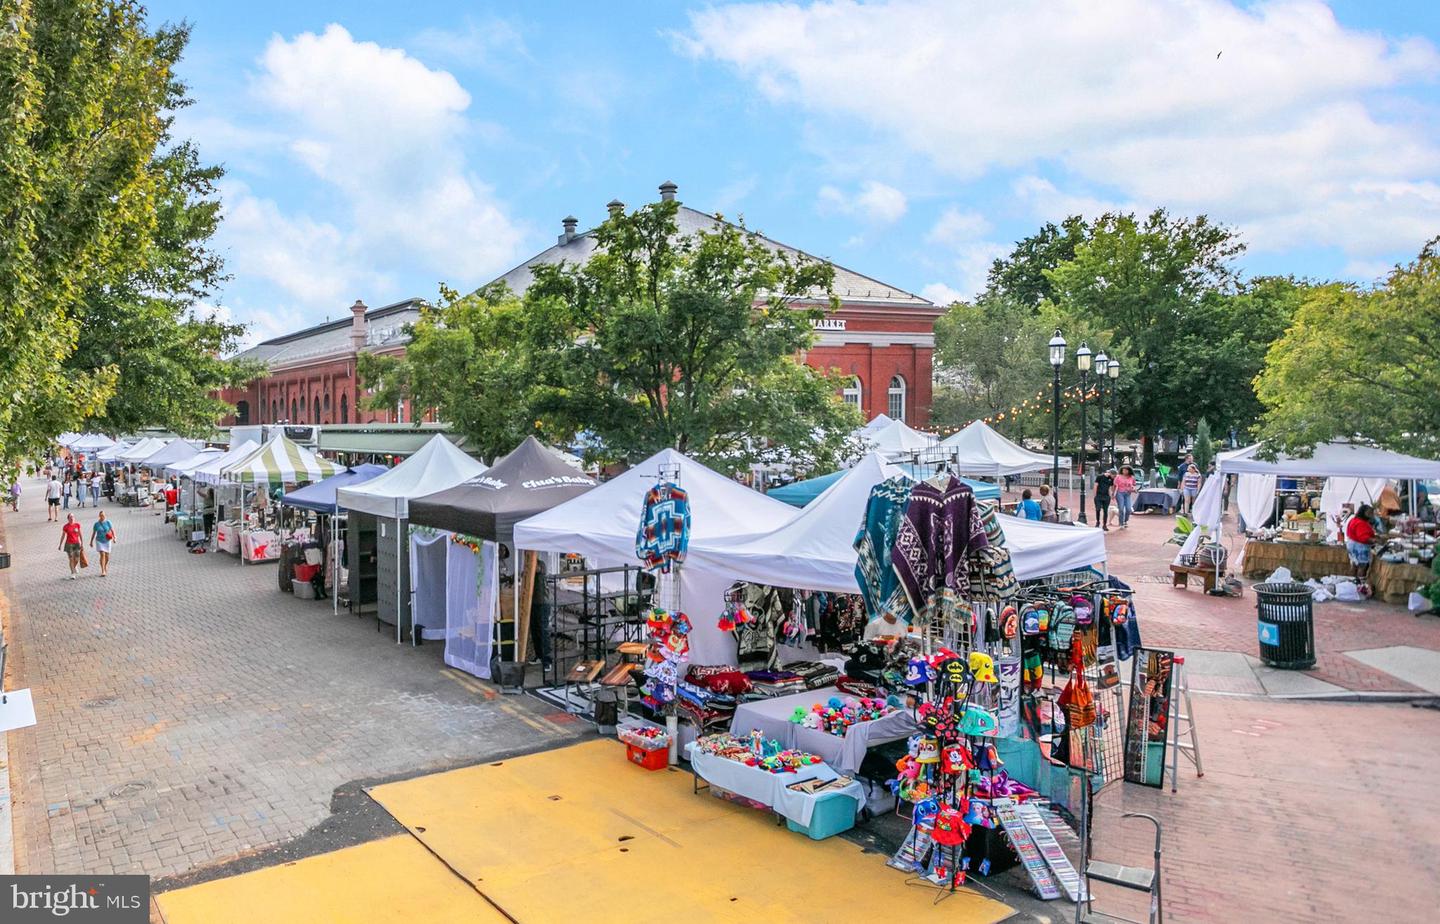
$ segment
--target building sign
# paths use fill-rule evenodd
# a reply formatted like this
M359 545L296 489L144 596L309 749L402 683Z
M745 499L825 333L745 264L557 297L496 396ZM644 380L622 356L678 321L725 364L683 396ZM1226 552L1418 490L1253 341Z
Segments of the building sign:
M840 318L824 318L812 322L814 329L820 331L846 331L846 319Z

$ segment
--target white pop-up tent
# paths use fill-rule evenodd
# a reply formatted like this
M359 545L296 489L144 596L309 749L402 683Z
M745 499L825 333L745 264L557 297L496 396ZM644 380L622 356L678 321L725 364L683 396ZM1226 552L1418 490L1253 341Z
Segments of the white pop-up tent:
M411 589L410 556L406 550L410 500L454 487L485 472L487 465L466 454L443 436L437 434L415 453L391 470L367 481L335 490L338 507L376 518L376 616L378 621L395 624L397 642L401 641L411 614ZM361 519L351 516L347 524L353 542L358 542ZM443 636L443 622L437 627L429 627Z
M853 542L864 515L871 487L904 471L871 453L783 526L768 534L741 540L691 542L690 560L708 573L767 584L841 593L860 592L855 573L857 557ZM1026 580L1101 564L1107 559L1103 532L1098 529L1032 521L1000 514L999 520L1018 580Z
M893 423L894 419L883 413L881 413L868 423L855 431L855 435L862 436L881 430Z
M205 448L197 451L187 457L166 465L163 474L184 477L189 476L192 471L224 454L224 450L217 448Z
M98 450L95 455L96 460L102 462L114 462L118 461L120 455L127 451L136 444L128 441L122 441L111 445L103 449Z
M204 462L189 472L190 476L195 482L211 485L221 484L225 479L220 475L228 466L241 461L255 453L261 447L253 440L245 440L222 453Z
M883 454L888 458L895 458L927 450L936 445L938 441L936 436L922 432L910 427L901 420L890 420L884 425L876 427L878 419L871 424L856 431L854 435L866 443L868 447Z
M1262 443L1217 455L1217 470L1223 474L1266 474L1284 478L1323 477L1382 478L1402 480L1423 480L1440 479L1440 461L1424 459L1351 441L1337 440L1317 445L1310 457L1292 456L1282 453L1272 460L1259 458Z
M160 449L140 461L139 466L157 473L163 470L165 466L177 461L193 456L203 444L197 441L192 441L178 438L168 442Z
M128 449L121 452L115 457L116 461L127 463L138 463L165 447L166 441L152 437L147 437L134 444Z
M638 565L636 543L644 497L659 480L661 470L678 473L678 485L687 492L691 514L690 547L710 544L728 537L748 537L772 531L797 515L796 509L739 484L672 449L665 449L611 480L574 499L516 524L514 532L517 550L582 554L599 566ZM691 661L697 664L735 663L734 639L715 625L724 608L723 594L735 578L692 567L681 567L681 607L692 618Z
M89 433L79 435L65 445L72 450L82 452L104 449L114 445L115 441L101 434Z
M1030 451L1000 434L982 420L976 420L961 430L941 441L939 445L947 451L952 470L958 474L997 477L1035 471L1051 470L1054 466L1054 456ZM1069 469L1071 459L1061 455L1059 466Z

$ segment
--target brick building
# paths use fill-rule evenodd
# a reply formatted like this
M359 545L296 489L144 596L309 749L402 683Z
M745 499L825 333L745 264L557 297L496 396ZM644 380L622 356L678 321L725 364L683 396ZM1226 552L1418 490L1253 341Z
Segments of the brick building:
M867 420L884 413L920 428L930 423L934 324L943 309L920 297L835 264L834 290L841 306L818 324L816 344L802 359L814 367L838 370L851 379L842 396L860 409ZM409 406L379 413L358 410L354 357L359 350L399 354L404 348L403 325L418 316L418 300L410 300L371 310L357 301L350 320L331 322L261 343L240 355L269 363L269 376L221 395L237 407L237 415L223 423L271 423L281 419L294 423L394 422L412 420ZM577 231L578 219L566 217L556 244L499 277L519 294L533 281L531 266L543 263L584 263L596 247L592 234ZM715 216L681 205L676 217L681 235L715 228L719 220ZM661 199L674 200L677 190L673 182L660 185ZM766 245L793 255L801 253L793 247L764 238ZM625 208L621 202L610 202L608 209Z

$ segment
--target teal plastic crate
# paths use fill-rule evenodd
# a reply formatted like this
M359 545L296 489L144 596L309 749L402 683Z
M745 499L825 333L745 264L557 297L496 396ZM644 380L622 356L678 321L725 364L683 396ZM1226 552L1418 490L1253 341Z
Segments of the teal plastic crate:
M790 831L806 835L812 839L821 840L847 831L854 827L855 823L857 804L853 798L839 793L820 798L815 806L809 827L803 826L792 820L787 819L787 826Z

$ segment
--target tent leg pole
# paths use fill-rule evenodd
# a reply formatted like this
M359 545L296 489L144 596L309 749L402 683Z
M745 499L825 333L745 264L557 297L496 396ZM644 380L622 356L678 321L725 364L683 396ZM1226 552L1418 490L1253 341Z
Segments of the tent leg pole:
M520 596L515 619L516 632L515 649L516 663L523 665L528 657L528 647L530 624L530 612L533 599L534 585L538 568L538 553L534 551L526 551L524 557L523 582L520 586Z

